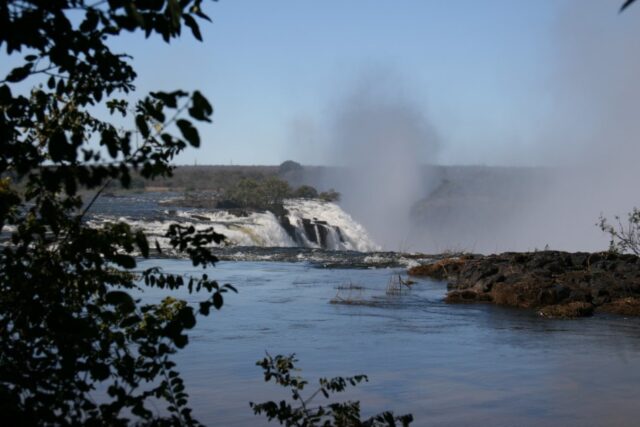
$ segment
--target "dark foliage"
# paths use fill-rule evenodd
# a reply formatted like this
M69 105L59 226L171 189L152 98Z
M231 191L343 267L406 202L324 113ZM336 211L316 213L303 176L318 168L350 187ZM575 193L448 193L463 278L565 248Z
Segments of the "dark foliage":
M329 190L325 192L321 192L318 196L321 200L328 202L336 202L340 200L340 193L336 191L333 189L329 189Z
M318 192L314 187L307 185L302 185L294 191L293 196L297 198L313 199L318 197Z
M326 400L333 394L345 391L348 386L353 386L368 381L367 375L358 375L351 377L320 378L318 388L305 398L301 394L309 382L296 374L295 364L297 360L293 354L285 357L280 355L273 357L268 354L265 358L257 363L264 371L265 382L273 381L277 384L290 390L293 403L283 400L279 402L271 401L258 404L253 402L249 404L257 415L264 414L269 421L276 420L282 425L293 427L333 426L342 427L383 427L408 426L414 420L411 415L394 416L392 412L384 412L364 420L361 419L360 404L356 401L336 402L318 406L312 405L312 401L321 394Z
M610 223L602 215L599 219L598 225L602 231L606 232L610 237L610 243L609 250L616 253L632 253L640 257L640 209L634 208L627 216L627 220L625 224L619 216L614 216L615 224Z
M623 4L620 9L620 12L624 11L624 10L636 1L637 0L626 0Z
M122 425L130 418L158 424L194 424L183 382L170 356L188 343L186 331L194 327L197 317L223 305L223 294L234 287L220 285L203 274L195 278L169 274L154 268L135 274L137 254L148 257L150 243L145 235L124 223L114 223L97 230L87 227L83 220L96 198L113 181L129 188L133 171L148 179L171 176L170 160L187 146L200 146L196 122L209 122L213 109L201 92L152 92L134 104L130 104L136 74L126 54L113 52L107 43L124 32L143 31L147 37L158 36L167 42L179 36L185 25L196 39L201 39L197 19L210 20L201 10L201 0L98 1L68 0L47 1L20 0L0 2L0 47L20 63L0 83L0 221L5 242L0 251L0 405L4 418L16 423ZM196 266L207 267L217 260L206 247L224 238L212 230L197 230L174 225L166 232L174 248L188 255ZM204 294L199 307L190 307L183 301L167 298L158 304L143 304L130 294L141 286L175 289L182 286ZM114 114L132 118L136 131L123 131L91 114L101 105ZM165 406L161 416L150 409L150 397ZM98 386L109 396L97 403L91 395ZM88 201L82 198L81 191L91 190L96 195ZM180 133L174 135L166 129L174 124ZM25 92L25 82L34 88Z
M283 203L286 198L302 198L313 199L318 198L324 201L335 201L339 200L340 194L332 189L326 192L319 193L314 187L304 185L294 190L289 185L286 181L276 177L272 176L261 180L257 180L246 178L239 181L232 187L226 191L223 198L217 206L221 208L226 208L231 207L249 209L268 210L277 213L283 212Z
M297 162L291 160L287 160L280 164L279 168L278 169L278 173L281 175L285 175L288 173L300 171L303 169L302 165Z

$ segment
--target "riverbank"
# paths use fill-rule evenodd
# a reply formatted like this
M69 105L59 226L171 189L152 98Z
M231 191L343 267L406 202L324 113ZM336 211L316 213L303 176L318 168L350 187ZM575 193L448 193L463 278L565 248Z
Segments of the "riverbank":
M483 302L522 308L535 309L542 317L559 318L571 318L589 316L596 311L631 316L640 316L640 258L634 255L618 254L606 252L592 253L572 253L556 251L542 251L525 253L506 253L486 256L476 255L464 255L442 259L434 263L417 266L407 270L410 275L448 281L447 303L466 303Z

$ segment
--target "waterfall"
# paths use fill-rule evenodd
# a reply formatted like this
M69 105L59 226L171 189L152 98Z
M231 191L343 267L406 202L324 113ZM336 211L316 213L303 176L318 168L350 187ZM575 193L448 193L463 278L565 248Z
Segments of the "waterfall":
M223 210L166 210L158 217L153 219L128 217L116 217L108 215L95 215L90 219L89 224L98 227L102 224L116 220L123 221L143 230L154 240L158 240L161 247L169 247L168 239L163 237L169 225L176 222L201 228L210 227L227 237L226 246L293 247L320 248L334 250L351 250L363 252L374 251L381 249L372 240L362 225L355 221L336 204L314 200L291 199L284 202L285 214L278 218L271 212L256 212L234 213Z
M287 212L287 218L289 223L298 225L306 234L306 240L310 241L316 245L310 247L323 247L327 249L338 250L374 251L381 249L372 240L362 225L356 222L353 218L334 203L302 199L291 199L284 202L284 207Z

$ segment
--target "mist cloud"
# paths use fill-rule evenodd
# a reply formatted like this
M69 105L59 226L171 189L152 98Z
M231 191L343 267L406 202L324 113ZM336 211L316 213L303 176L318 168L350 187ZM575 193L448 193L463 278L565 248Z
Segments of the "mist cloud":
M348 174L338 186L343 196L342 205L372 233L375 239L386 248L402 249L403 242L410 231L410 209L416 200L428 193L430 183L425 179L421 165L435 162L440 145L435 131L419 104L412 100L403 86L401 78L391 71L368 70L357 79L350 90L331 110L335 117L330 125L333 162L348 167Z
M623 215L640 204L640 117L640 9L617 14L617 2L587 0L562 3L558 9L550 40L547 64L538 68L540 75L526 81L533 86L524 90L531 98L530 109L522 112L534 125L524 127L532 134L508 136L535 142L530 151L532 158L543 160L536 168L422 167L437 162L440 149L446 144L437 134L448 135L447 129L439 129L424 110L425 100L412 98L411 90L397 73L377 69L364 71L327 109L331 118L316 128L315 141L321 141L329 153L322 160L347 167L324 177L325 187L334 187L343 193L342 206L361 222L385 249L437 252L445 250L464 250L484 253L548 248L566 250L605 250L609 238L596 227L599 216ZM478 140L492 149L485 135L495 135L494 130L478 127ZM504 159L503 153L495 152L495 158ZM306 124L302 132L311 132ZM323 129L320 138L316 129Z
M639 15L630 13L617 14L617 3L590 0L567 4L556 20L553 51L548 90L554 94L546 123L538 138L548 164L559 165L551 177L551 184L541 197L536 199L523 224L530 229L538 242L544 239L554 248L572 250L604 250L609 239L594 226L600 214L607 216L623 215L640 202L639 180L640 130L640 36Z

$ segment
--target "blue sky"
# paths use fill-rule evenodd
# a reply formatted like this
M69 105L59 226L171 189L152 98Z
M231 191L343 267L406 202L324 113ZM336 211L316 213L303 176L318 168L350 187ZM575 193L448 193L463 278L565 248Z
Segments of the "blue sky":
M200 150L190 150L179 157L178 164L277 164L289 158L308 164L330 163L323 147L331 144L328 128L345 93L371 69L387 69L389 90L403 92L417 105L436 130L441 143L440 152L423 162L451 164L540 164L546 161L537 148L540 130L552 112L557 86L552 83L560 45L566 40L565 26L579 19L586 34L597 33L589 30L640 19L636 10L618 16L619 0L588 2L581 0L521 0L393 1L222 0L205 6L214 23L201 23L205 43L196 42L189 34L168 46L158 40L146 40L139 34L116 41L114 48L132 53L139 76L137 85L140 90L200 89L215 107L214 125L201 128L204 143ZM580 17L580 7L596 3L597 13ZM314 133L314 138L300 137L305 132Z

